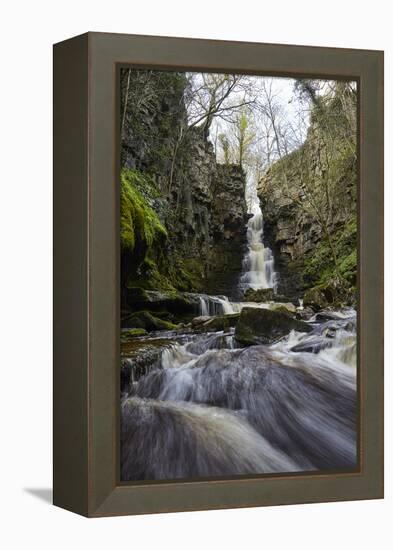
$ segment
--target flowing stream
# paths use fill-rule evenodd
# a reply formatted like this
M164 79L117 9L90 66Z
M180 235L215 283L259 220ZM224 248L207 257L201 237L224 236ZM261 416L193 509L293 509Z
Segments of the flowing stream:
M244 348L236 341L233 328L225 332L201 333L192 330L161 332L137 339L140 344L160 344L156 360L145 369L142 364L131 370L131 381L122 399L121 430L121 477L122 481L193 478L307 471L352 469L357 463L356 319L355 310L321 312L307 320L313 330L307 333L294 332L270 345L256 345ZM252 215L248 224L248 251L240 284L245 288L275 288L276 279L271 251L263 246L263 220L255 189L249 185L247 197ZM271 308L271 303L230 302L227 297L199 294L199 315L207 317L240 312L244 306ZM302 301L297 313L303 313Z
M135 382L122 404L122 480L168 479L283 472L348 469L356 466L356 313L349 310L337 315L330 314L328 320L311 319L312 333L293 333L273 345L239 348L232 331L188 336L188 341L165 348L155 368Z

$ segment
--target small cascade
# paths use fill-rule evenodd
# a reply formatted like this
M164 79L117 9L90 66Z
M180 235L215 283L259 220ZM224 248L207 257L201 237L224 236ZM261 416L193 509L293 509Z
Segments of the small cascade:
M240 313L243 307L266 308L268 309L271 306L267 303L247 302L232 302L225 296L203 295L198 295L199 301L199 309L198 314L201 316L213 316Z
M200 307L199 314L202 316L209 316L209 312L208 301L205 297L201 296L199 298Z
M204 316L213 316L227 314L231 314L235 312L232 306L232 304L226 296L199 295L199 301L200 305L199 310L199 315Z
M263 245L263 215L260 206L256 188L256 181L250 178L247 182L245 194L246 201L249 206L249 213L253 215L248 222L247 234L248 250L243 262L243 273L240 280L240 287L243 291L251 288L255 290L271 288L275 291L277 286L277 278L274 269L274 260L272 251Z

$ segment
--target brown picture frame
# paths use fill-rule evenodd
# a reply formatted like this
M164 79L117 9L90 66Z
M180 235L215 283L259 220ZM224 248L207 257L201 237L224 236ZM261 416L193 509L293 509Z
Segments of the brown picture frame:
M88 517L365 499L383 498L383 51L373 51L99 33L88 33L54 45L54 422L54 504ZM358 472L300 475L276 475L220 480L151 482L132 484L120 484L118 471L119 347L119 244L118 111L117 82L119 66L212 71L275 76L313 77L357 80L359 88L358 282L358 344L360 459Z

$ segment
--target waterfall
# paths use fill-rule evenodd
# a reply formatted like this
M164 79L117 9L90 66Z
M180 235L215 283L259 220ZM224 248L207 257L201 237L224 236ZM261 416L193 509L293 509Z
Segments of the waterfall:
M199 296L199 301L200 305L199 314L202 316L209 316L209 312L208 301L205 297L201 296Z
M249 212L253 216L248 220L247 232L248 250L243 262L243 273L240 280L240 287L244 290L251 288L255 290L262 289L272 288L276 291L276 274L274 270L274 260L273 255L270 249L264 246L263 241L263 216L257 193L255 178L248 178L245 191L245 198L249 208Z
M235 312L232 304L226 296L199 295L199 315L204 316L213 316L227 314L231 314Z

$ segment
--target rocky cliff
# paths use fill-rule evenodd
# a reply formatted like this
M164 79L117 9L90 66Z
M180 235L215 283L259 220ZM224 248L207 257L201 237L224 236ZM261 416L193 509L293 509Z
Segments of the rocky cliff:
M279 275L278 293L291 297L302 296L305 290L316 286L324 290L345 289L346 294L354 294L356 282L356 252L357 228L356 219L357 173L356 134L356 110L355 97L346 97L346 111L342 107L342 90L339 86L330 97L321 99L313 108L307 138L303 145L271 166L259 183L258 192L264 216L264 242L272 249L275 259L275 267Z
M206 291L218 293L234 294L241 269L242 256L245 248L247 215L244 197L245 174L238 166L218 164L211 144L198 127L188 128L185 104L186 82L183 73L138 71L123 71L121 82L123 97L121 108L122 127L121 174L121 243L122 287L138 287L161 290Z

